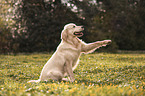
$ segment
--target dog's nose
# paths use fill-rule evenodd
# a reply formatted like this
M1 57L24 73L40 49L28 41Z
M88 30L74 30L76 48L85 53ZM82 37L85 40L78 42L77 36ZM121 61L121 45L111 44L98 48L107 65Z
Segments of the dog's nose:
M81 28L84 28L82 25Z

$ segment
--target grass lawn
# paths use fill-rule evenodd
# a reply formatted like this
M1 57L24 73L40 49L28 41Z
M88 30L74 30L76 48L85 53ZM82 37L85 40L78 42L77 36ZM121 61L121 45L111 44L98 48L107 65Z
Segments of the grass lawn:
M15 56L13 55L0 55L0 96L51 96L49 95L55 96L59 95L60 96L123 96L134 96L132 95L139 96L145 96L145 54L135 53L126 53L128 54L122 53L117 54L103 53L98 53L83 55L81 56L79 65L78 66L74 72L75 76L75 82L71 83L72 82L65 82L61 81L61 82L51 80L47 82L33 83L27 83L27 81L34 79L38 79L40 75L40 73L44 65L50 57L53 54L47 54L39 53L37 54L20 54Z

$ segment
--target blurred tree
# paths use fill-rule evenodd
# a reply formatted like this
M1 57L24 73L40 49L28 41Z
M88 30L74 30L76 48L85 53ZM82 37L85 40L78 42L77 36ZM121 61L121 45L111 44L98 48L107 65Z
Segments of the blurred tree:
M118 46L120 50L144 50L145 48L145 44L144 46L145 40L145 28L143 27L145 24L144 19L145 21L145 10L144 5L145 7L145 1L141 0L128 0L130 1L124 0L115 1L113 0L100 0L104 5L103 10L104 8L105 12L106 13L102 14L102 25L103 29L109 32L112 39Z
M87 35L82 38L87 42L91 42L99 40L110 39L112 40L111 35L110 31L109 33L108 31L103 24L103 18L104 20L103 15L105 14L106 10L103 9L103 3L97 0L96 1L94 0L69 0L69 1L73 6L77 6L77 11L78 17L79 15L81 19L82 17L84 21L85 31L85 35ZM107 47L107 49L105 48L103 49L102 47L101 50L105 51L103 50L113 51L117 50L118 47L117 46L115 42L113 41L111 45L112 46ZM108 27L107 25L106 27Z
M62 30L64 25L71 22L75 23L79 25L84 25L85 29L85 34L82 39L86 42L92 42L97 40L110 39L113 41L111 45L112 46L108 46L109 51L117 49L124 50L145 50L145 27L144 29L145 21L145 0L120 0L116 1L112 0L1 0L1 2L8 5L4 7L4 6L0 5L0 12L1 16L0 21L0 37L1 41L0 46L1 50L10 50L12 47L14 52L24 52L47 51L52 51L56 48L60 41L60 34ZM13 11L15 12L13 20L11 20L12 15L10 15ZM15 10L12 9L12 6L15 7ZM10 26L12 22L15 25ZM10 32L11 29L12 35Z
M3 19L0 17L0 53L7 53L11 51L11 46L12 38L12 34L10 32L10 28L7 28L7 27L4 23Z
M13 4L12 0L1 0L0 3L0 53L8 53L12 51L12 41L13 41L11 32L11 28L10 26L12 23L11 19L10 19L12 15L10 14L12 14L11 9Z
M26 52L45 51L51 51L55 49L59 43L60 41L60 34L63 27L66 23L74 22L80 24L81 24L82 20L79 18L77 16L74 12L71 11L71 9L67 8L67 6L62 3L61 0L51 0L47 1L43 0L24 0L18 4L17 7L15 18L14 18L16 22L15 31L16 42L14 42L19 44L19 51L22 52Z
M130 1L124 0L115 1L113 0L80 0L71 0L69 1L75 5L72 6L77 6L78 10L78 14L83 17L85 22L85 26L87 26L87 37L89 38L84 38L89 42L93 42L91 41L106 39L110 39L113 41L111 45L110 47L109 45L109 51L111 50L115 51L114 50L119 48L121 50L144 50L145 48L144 41L145 43L145 28L143 27L145 24L144 20L145 16L145 10L144 5L145 7L145 1L141 0L128 0ZM90 2L92 1L93 3Z

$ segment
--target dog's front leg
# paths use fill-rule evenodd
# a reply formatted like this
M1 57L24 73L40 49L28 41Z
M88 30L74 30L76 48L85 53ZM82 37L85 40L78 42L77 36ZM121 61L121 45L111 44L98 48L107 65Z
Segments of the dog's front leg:
M92 43L86 44L82 44L81 51L86 53L92 50L94 51L95 50L100 47L105 46L109 43L111 43L111 40L105 40L103 41L99 41Z
M72 63L67 61L65 65L66 71L71 82L74 82L75 78L74 80L74 75L72 67Z

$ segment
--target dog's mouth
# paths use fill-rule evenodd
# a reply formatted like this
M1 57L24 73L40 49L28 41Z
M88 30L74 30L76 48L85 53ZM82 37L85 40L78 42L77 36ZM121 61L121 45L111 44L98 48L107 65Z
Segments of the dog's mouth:
M83 32L82 31L80 32L74 32L74 35L78 37L79 37L83 36Z

